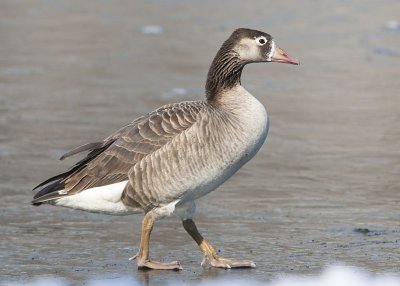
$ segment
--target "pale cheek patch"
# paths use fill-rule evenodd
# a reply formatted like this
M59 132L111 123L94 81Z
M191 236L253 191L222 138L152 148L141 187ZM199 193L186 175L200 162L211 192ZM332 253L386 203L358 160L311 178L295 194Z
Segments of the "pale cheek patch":
M247 39L242 39L239 43L236 50L240 56L241 60L249 60L251 61L260 59L260 55L259 48L252 39L249 39L245 38Z

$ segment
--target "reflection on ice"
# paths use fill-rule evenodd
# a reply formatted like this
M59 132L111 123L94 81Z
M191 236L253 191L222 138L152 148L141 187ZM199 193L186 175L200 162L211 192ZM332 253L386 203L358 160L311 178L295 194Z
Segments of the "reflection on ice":
M361 270L354 267L344 266L331 266L325 270L322 274L315 276L294 276L296 275L285 276L268 282L252 280L254 281L236 279L232 280L226 279L219 279L198 283L194 282L189 284L181 283L177 281L166 283L166 285L191 286L240 286L244 285L283 286L365 286L400 286L400 278L399 274L385 274L375 275ZM114 286L143 286L138 280L132 277L114 277L116 278L96 279L88 281L87 285L92 286L104 286L112 284ZM39 278L27 283L6 283L0 285L12 285L49 286L66 286L70 284L64 280L51 278Z
M320 276L310 277L304 277L294 276L286 277L274 282L267 284L271 286L335 286L339 285L344 286L393 286L400 285L400 276L395 277L394 275L374 275L353 267L333 266L324 271Z

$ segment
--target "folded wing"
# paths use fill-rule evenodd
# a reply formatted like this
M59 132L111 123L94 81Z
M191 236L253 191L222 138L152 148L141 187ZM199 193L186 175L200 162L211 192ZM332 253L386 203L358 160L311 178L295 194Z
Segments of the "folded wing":
M182 102L182 103L166 105L146 115L135 120L100 142L90 143L76 148L63 155L60 160L82 152L89 152L87 156L78 162L66 172L53 177L38 185L35 189L41 188L39 192L35 195L32 203L36 205L65 196L76 194L90 188L98 187L128 180L128 172L136 163L148 155L154 152L169 142L176 136L190 127L197 119L201 109L205 107L203 102Z

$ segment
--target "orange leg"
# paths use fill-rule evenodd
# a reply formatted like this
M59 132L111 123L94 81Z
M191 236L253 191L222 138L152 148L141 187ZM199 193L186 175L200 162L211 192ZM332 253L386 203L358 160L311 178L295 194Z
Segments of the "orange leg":
M197 228L193 220L192 219L188 219L183 221L183 226L189 234L196 242L199 246L204 255L204 260L203 258L202 266L209 266L228 269L233 268L255 268L256 264L252 261L248 260L238 261L233 260L224 258L218 255L215 250L209 242L202 237Z
M139 269L148 269L171 270L180 270L182 269L179 262L175 261L168 263L164 263L152 261L149 258L149 247L150 235L153 228L154 220L152 217L146 214L143 220L142 225L142 229L140 246L138 254L131 259L137 259L137 264Z

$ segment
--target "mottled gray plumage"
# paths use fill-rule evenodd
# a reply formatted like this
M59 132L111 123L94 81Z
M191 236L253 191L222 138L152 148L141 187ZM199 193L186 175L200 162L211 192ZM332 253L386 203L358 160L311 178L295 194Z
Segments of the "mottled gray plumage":
M182 186L182 178L189 178L193 181L198 174L207 170L207 165L214 161L204 161L214 156L219 158L236 150L230 149L233 143L237 145L244 133L238 133L236 138L230 135L237 133L235 129L245 128L239 118L231 115L240 110L245 113L239 94L224 106L220 105L222 94L240 83L240 77L244 65L258 60L258 58L242 58L236 47L242 39L252 39L262 35L272 43L272 37L266 33L242 28L237 30L225 41L212 62L207 78L206 87L206 101L188 102L167 105L135 120L101 142L90 143L76 148L63 155L60 160L82 152L89 151L88 155L66 172L46 180L35 188L44 187L34 196L33 205L39 205L66 196L77 194L87 189L130 180L122 195L122 201L127 205L147 211L161 204L165 204L183 196L184 188L194 188L189 186ZM260 48L260 58L272 48L270 44ZM227 111L237 108L230 115ZM235 119L240 121L230 125ZM227 165L221 161L221 167ZM225 132L228 128L232 127L229 132ZM236 107L235 101L240 102ZM223 150L224 143L227 150ZM194 130L188 130L193 126Z
M33 205L39 205L46 202L56 205L89 211L120 215L141 212L145 213L142 225L141 240L139 250L135 257L139 268L180 270L181 266L178 262L162 263L149 260L149 246L150 234L155 220L175 213L181 218L183 226L199 246L204 255L203 263L215 267L225 268L240 267L256 267L255 262L248 260L237 261L221 257L211 245L200 234L192 218L195 210L195 200L214 190L231 176L255 155L265 141L269 127L268 117L265 109L261 103L241 86L240 78L244 65L254 62L278 62L299 64L297 60L290 58L284 51L277 47L271 36L259 31L247 29L237 29L223 44L212 62L207 78L206 87L206 100L186 102L167 105L137 119L102 141L88 144L78 147L63 155L61 159L83 152L88 152L87 156L73 166L70 170L47 180L36 187L42 189L34 196Z
M243 89L239 89L241 72L245 65L252 62L271 61L271 55L274 51L275 47L271 36L263 32L243 28L237 30L225 41L213 60L207 76L206 89L206 101L180 103L167 105L137 119L102 141L88 144L78 147L63 155L62 159L88 150L89 154L66 172L46 180L35 188L42 188L34 197L33 204L38 205L44 202L51 202L60 198L77 194L85 190L125 181L129 181L122 194L122 202L127 206L147 212L160 206L178 200L182 203L189 199L195 199L217 187L252 157L245 155L246 148L258 150L250 139L248 132L255 123L248 119L247 113L258 109L259 103ZM261 122L260 130L266 127L265 123ZM198 194L192 193L195 188ZM263 42L258 42L261 37Z
M151 153L163 146L174 138L178 134L185 130L195 122L200 110L204 108L205 102L181 102L183 103L171 104L162 107L148 114L135 120L101 142L86 144L71 151L62 156L61 159L84 151L90 151L87 157L80 161L67 172L49 179L36 187L37 188L47 184L53 182L49 187L43 189L34 196L33 204L38 204L64 196L76 194L86 189L128 180L128 172L135 164ZM57 193L58 190L63 190L62 194Z

